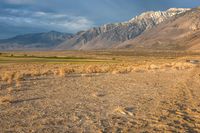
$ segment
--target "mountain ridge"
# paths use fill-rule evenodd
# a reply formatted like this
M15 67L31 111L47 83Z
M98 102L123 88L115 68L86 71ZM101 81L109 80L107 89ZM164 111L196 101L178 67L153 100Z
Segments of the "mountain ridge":
M33 33L21 35L18 35L14 37L7 39L1 39L0 42L0 49L6 49L10 50L17 49L37 49L41 48L41 49L45 48L50 49L54 48L55 46L60 44L62 42L67 40L68 39L73 37L73 34L67 33L63 33L55 31L51 31L49 32L37 33Z
M99 27L95 27L86 31L85 31L78 35L76 35L72 38L59 45L58 48L65 49L77 49L82 50L101 49L105 49L114 47L120 43L124 41L132 39L141 34L147 29L151 28L160 23L175 15L180 14L191 9L185 8L187 9L179 8L172 8L165 11L151 11L143 13L140 15L128 21L119 23L107 24Z
M147 31L141 35L134 39L126 41L116 47L116 49L124 49L122 48L129 49L144 49L165 50L195 50L200 49L200 8L195 8L186 12L171 18L156 27L153 28Z

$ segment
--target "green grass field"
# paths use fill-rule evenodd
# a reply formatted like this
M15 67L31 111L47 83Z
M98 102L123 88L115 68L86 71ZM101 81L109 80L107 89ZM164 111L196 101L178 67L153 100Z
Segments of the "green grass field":
M5 52L0 52L0 62L1 64L10 63L64 63L81 64L85 64L92 63L90 64L113 63L119 63L124 62L129 63L139 63L145 61L159 61L163 62L167 61L171 61L183 58L186 59L186 58L191 59L199 58L200 56L200 52L195 52L173 51L31 51L27 52L21 51L9 51Z
M112 63L116 62L115 60L105 59L90 58L82 57L78 57L68 56L64 57L48 56L50 57L45 56L41 57L43 56L23 56L19 55L19 56L14 55L10 56L6 55L1 55L0 58L0 63L38 63L36 62L41 63L41 62L44 63L107 63L112 62Z

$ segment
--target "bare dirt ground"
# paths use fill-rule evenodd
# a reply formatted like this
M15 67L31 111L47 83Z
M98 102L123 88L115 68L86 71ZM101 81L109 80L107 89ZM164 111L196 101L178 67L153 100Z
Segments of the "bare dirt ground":
M32 75L27 73L33 66L41 71L43 67L47 67L51 70L56 71L60 64L46 66L37 64L32 66L21 64L8 65L6 64L0 65L0 72L23 69L23 71L26 75L16 81L11 82L0 80L0 132L4 133L27 133L31 132L42 133L61 133L69 132L76 133L83 132L87 133L106 132L104 133L114 132L118 133L123 132L139 132L143 133L162 132L189 132L193 133L200 132L200 69L199 64L192 64L183 62L162 64L153 62L154 65L148 63L148 66L134 66L119 65L109 66L107 71L101 72L96 65L94 71L90 64L89 70L92 69L92 71L80 71L83 73L74 73L79 72L72 64L73 71L66 74L54 74L50 73L34 74ZM106 66L101 64L100 68ZM124 72L125 67L126 71Z

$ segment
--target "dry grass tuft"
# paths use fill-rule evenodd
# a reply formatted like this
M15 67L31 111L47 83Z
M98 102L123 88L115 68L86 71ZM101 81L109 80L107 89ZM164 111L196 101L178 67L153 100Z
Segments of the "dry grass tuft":
M60 77L64 77L65 75L65 70L66 69L62 68L58 70L58 74Z
M1 79L4 81L5 81L9 84L11 84L12 83L15 76L15 72L10 72L6 71L6 73L5 71Z
M75 72L76 71L72 68L65 68L64 71L66 74L70 74Z
M11 87L8 87L10 88L7 88L8 92L9 95L11 93L15 90Z
M17 80L16 83L16 87L21 87L21 82Z
M58 76L63 77L67 75L65 74L71 74L75 72L76 71L72 68L68 67L62 67L61 65L61 67L50 70L52 71L50 73L49 71L45 74L50 75L48 74L53 74L54 76Z
M0 104L7 104L12 103L13 99L12 96L8 95L6 96L0 97Z
M126 113L124 109L124 108L118 106L118 107L112 112L121 114L126 115Z
M151 64L149 67L150 71L152 68L153 70L158 69L159 69L159 66L157 65Z
M86 67L84 71L86 73L102 73L103 72L101 68L102 67L100 67L96 65L90 65Z

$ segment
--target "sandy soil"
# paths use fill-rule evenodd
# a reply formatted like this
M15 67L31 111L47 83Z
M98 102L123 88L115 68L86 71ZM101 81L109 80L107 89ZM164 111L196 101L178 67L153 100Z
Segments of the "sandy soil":
M146 72L139 71L126 74L94 74L80 75L72 74L64 77L54 76L48 76L30 77L20 83L22 84L16 87L2 82L1 84L0 92L1 96L8 94L12 102L0 104L0 132L16 132L23 133L31 132L46 133L53 132L57 133L72 132L84 132L88 133L99 132L168 132L200 132L200 69L198 66L191 69L185 70L170 70L160 71L158 70Z

